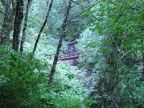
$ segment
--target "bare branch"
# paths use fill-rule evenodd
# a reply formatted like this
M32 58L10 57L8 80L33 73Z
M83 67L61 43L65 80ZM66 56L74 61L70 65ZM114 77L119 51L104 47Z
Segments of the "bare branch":
M68 21L67 20L67 25L69 23L77 17L85 12L98 4L103 0L100 0L100 1L89 7L78 14L72 18Z
M121 59L125 57L123 56L126 56L131 50L132 52L132 49L130 50L123 54L124 55L119 58Z

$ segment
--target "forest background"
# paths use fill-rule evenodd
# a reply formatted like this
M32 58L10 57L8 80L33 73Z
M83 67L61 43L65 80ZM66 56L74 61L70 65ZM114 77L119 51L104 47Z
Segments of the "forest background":
M0 107L3 108L76 108L143 108L144 106L144 61L144 0L0 0ZM79 56L79 64L75 66L70 66L69 64L65 64L58 59L60 54L66 54L67 40L76 40L77 42L76 47L83 56ZM85 75L90 68L92 68L92 75L86 79ZM94 79L98 79L96 83Z

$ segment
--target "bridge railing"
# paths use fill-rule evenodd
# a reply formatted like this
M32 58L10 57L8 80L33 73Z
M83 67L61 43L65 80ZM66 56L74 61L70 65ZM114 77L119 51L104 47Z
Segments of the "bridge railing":
M61 60L65 60L70 59L79 58L79 52L75 52L71 54L68 54L60 55L58 59Z

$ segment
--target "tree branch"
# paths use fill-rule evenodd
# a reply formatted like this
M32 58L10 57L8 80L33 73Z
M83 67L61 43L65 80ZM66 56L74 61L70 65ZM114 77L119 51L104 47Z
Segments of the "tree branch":
M68 19L67 24L69 23L77 17L85 12L98 4L103 0L101 0L99 1L93 5L84 10L69 20Z

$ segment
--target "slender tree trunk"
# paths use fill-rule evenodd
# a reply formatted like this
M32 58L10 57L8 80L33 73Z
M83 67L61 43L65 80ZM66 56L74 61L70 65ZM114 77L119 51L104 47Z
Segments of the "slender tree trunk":
M20 51L23 52L24 43L26 36L26 31L28 18L29 11L30 5L32 0L28 0L27 3L25 16L24 23L23 32L21 42Z
M14 27L13 40L12 48L16 51L20 50L19 49L19 39L21 27L21 25L23 17L23 9L24 5L23 0L17 0L16 10L15 17Z
M7 42L9 39L9 35L10 31L14 28L12 28L11 22L13 22L13 19L12 14L13 16L12 12L13 8L11 10L11 5L12 1L11 0L7 0L7 1L8 2L4 1L1 0L2 3L4 8L5 8L4 17L2 28L0 34L1 37L0 38L1 39L0 44L1 45L5 46Z
M143 78L144 76L144 53L142 53L142 65L143 69L142 67L142 73L141 74Z
M35 43L33 51L33 55L35 53L37 46L38 43L42 32L46 24L51 10L53 2L53 0L51 0L48 10L45 20L40 30Z
M58 44L56 53L54 58L53 65L51 69L51 71L49 77L48 84L51 86L52 85L53 77L55 73L55 69L57 64L58 58L62 44L63 37L66 35L65 32L66 27L68 19L69 13L70 13L71 5L72 0L69 0L69 4L67 8L66 15L61 28L63 32L60 36L59 43Z

